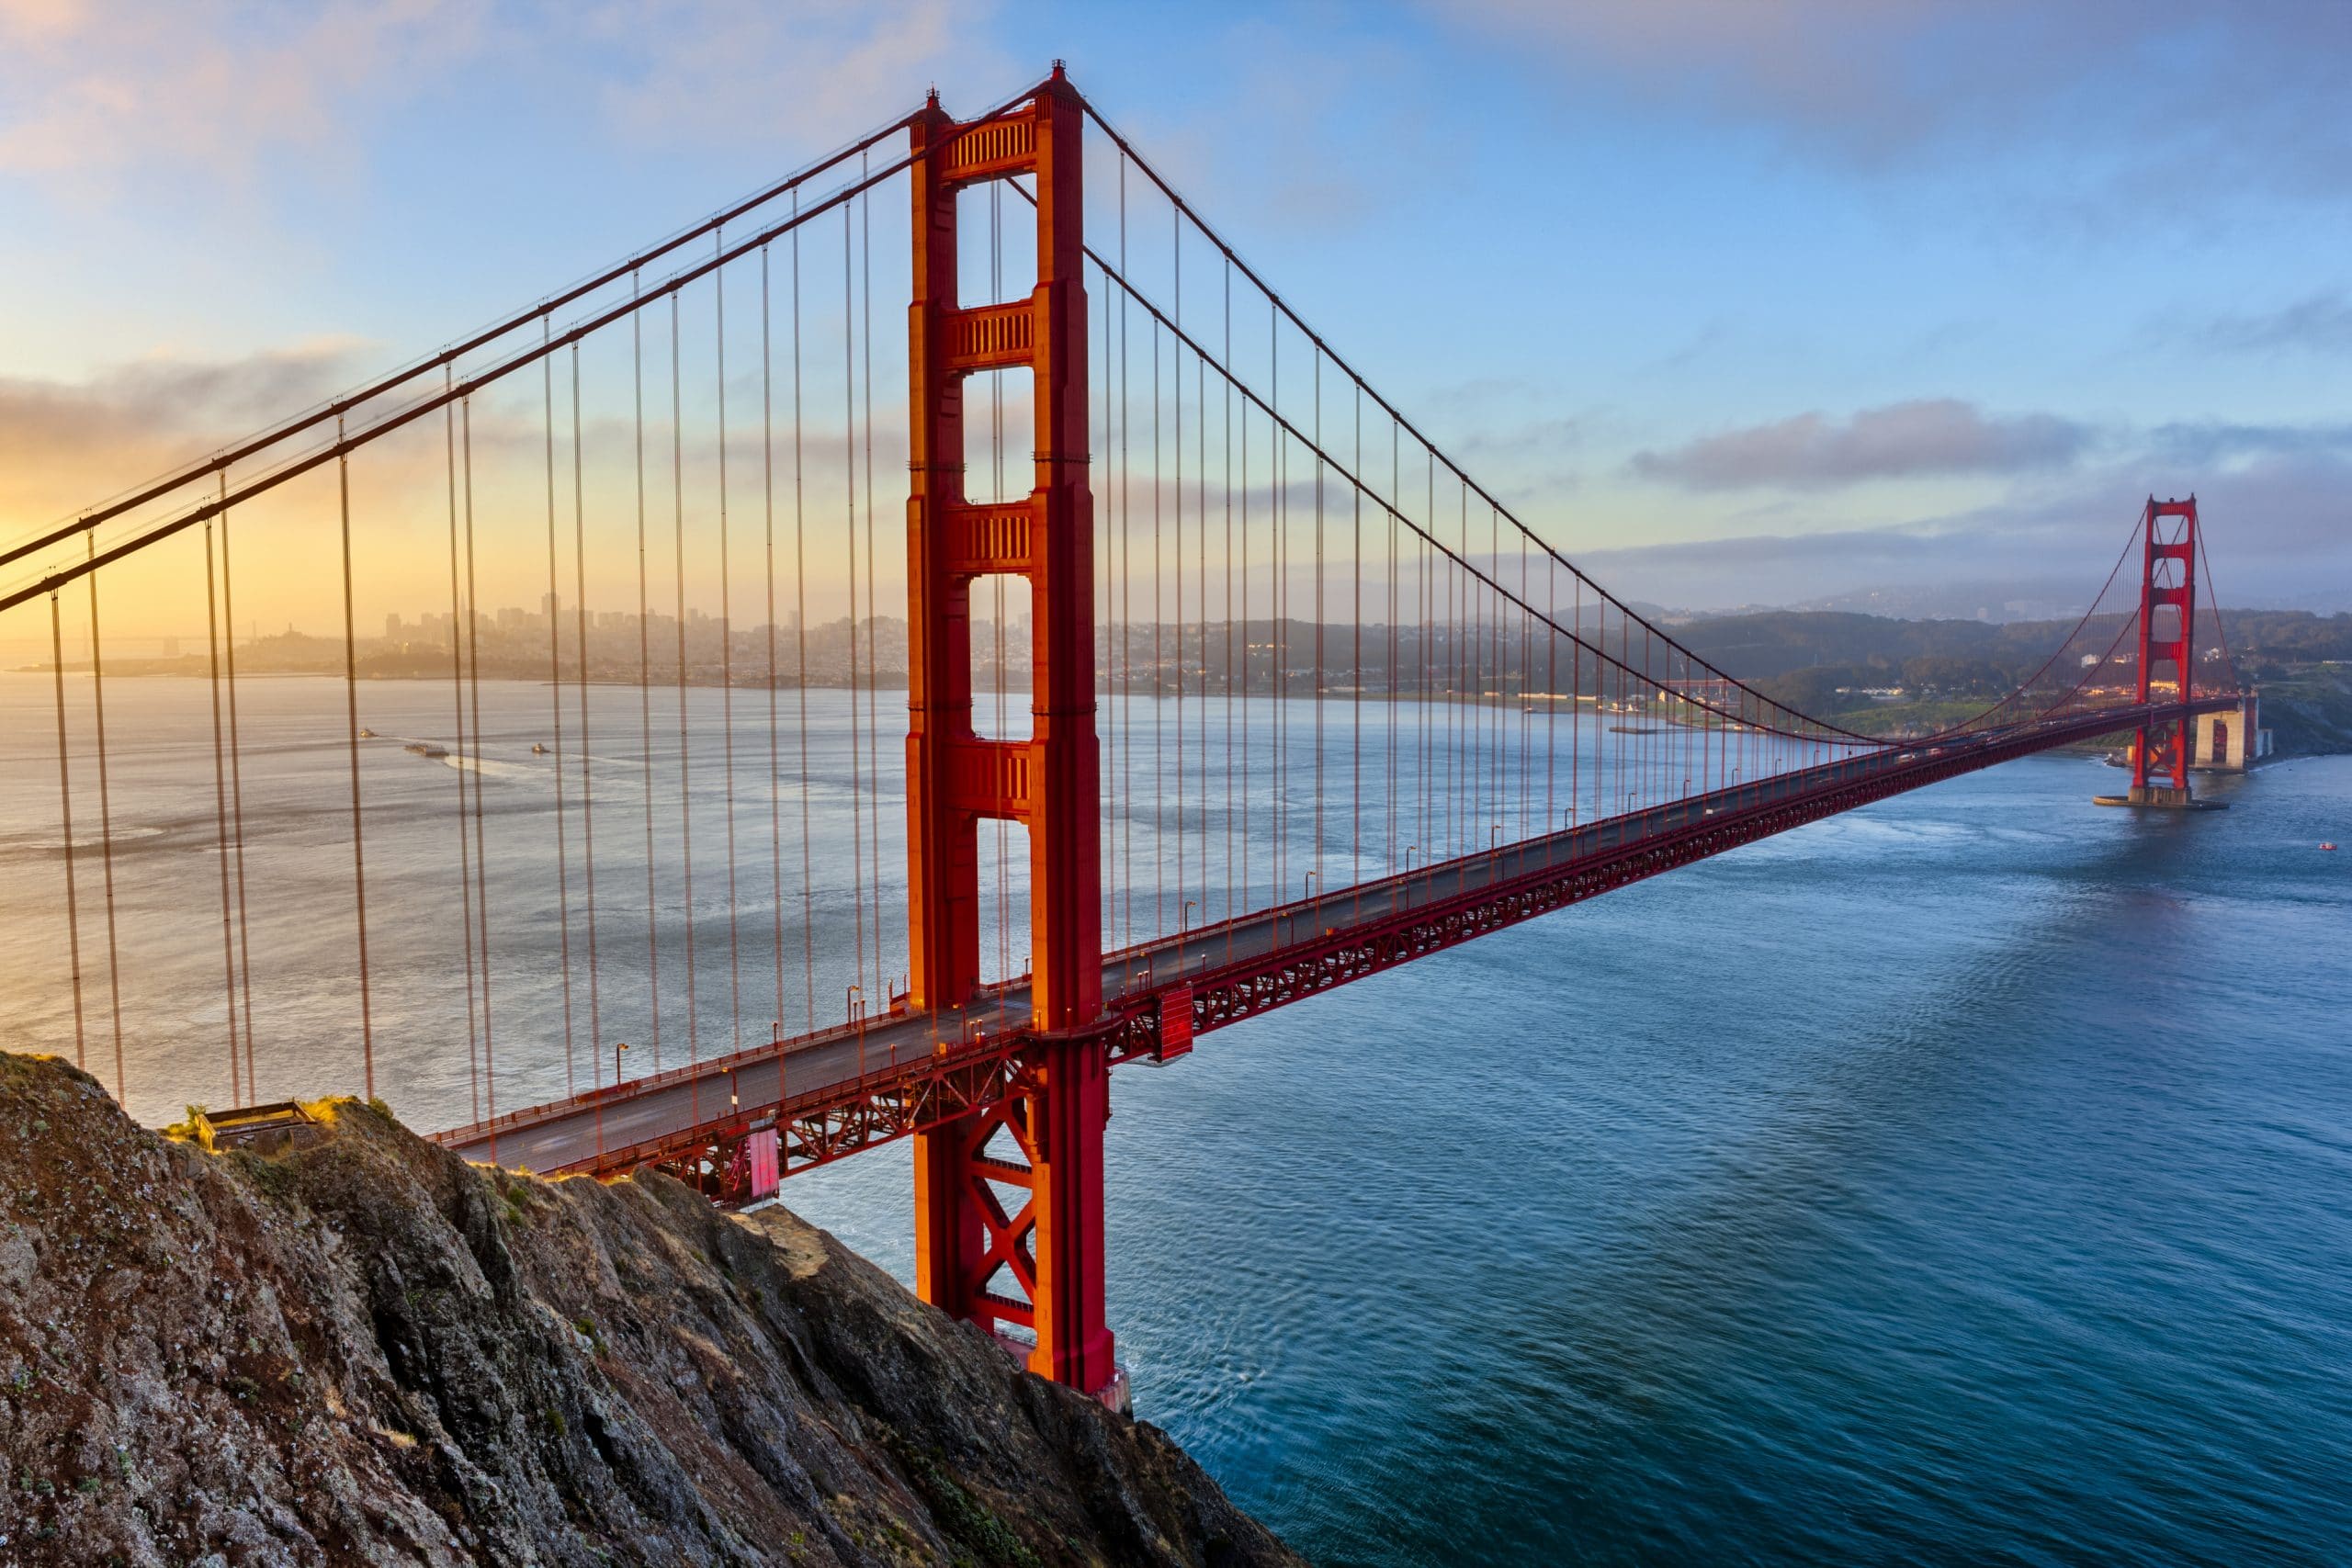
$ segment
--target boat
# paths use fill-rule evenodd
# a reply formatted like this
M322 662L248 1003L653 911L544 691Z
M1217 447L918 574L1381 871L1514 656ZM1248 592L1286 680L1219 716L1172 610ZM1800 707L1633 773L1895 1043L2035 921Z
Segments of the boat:
M358 739L377 739L377 733L370 728L363 728L358 730Z
M404 750L410 752L427 759L438 759L445 758L449 754L446 749L422 742L413 742L405 746Z
M2319 847L2324 852L2335 852L2338 846L2334 841L2323 841Z
M548 754L548 749L544 743L534 743L531 750L534 754L541 755Z

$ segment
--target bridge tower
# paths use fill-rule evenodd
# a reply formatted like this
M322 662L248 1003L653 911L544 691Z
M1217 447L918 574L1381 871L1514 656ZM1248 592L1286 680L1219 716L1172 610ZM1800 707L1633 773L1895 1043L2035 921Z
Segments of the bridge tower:
M908 795L912 1007L951 1009L973 1000L978 986L978 822L987 818L1022 822L1030 842L1034 1011L1014 1100L916 1136L917 1289L926 1300L996 1333L1007 1325L1034 1334L1030 1370L1117 1404L1125 1395L1104 1310L1102 1179L1109 1062L1102 1007L1098 754L1096 730L1080 105L1057 62L1049 85L1020 110L960 126L933 100L911 125L913 289L910 323L910 438ZM973 730L969 610L974 581L995 573L1025 577L1033 590L1033 737L1025 742L978 738ZM1018 175L1035 176L1038 280L1026 297L965 308L957 297L957 192ZM968 376L1021 367L1033 371L1035 446L1033 489L1020 500L976 502L967 498L962 389Z
M2177 687L2179 716L2139 728L2132 747L2131 801L2135 804L2187 805L2192 721L2188 708L2194 674L2195 570L2198 519L2196 500L2158 502L2150 496L2143 515L2143 571L2138 630L2136 701L2142 705L2151 703L2155 664L2170 663ZM2177 625L2159 630L2155 612L2167 605L2177 610ZM2178 530L2167 540L2163 526L2165 519L2178 519Z

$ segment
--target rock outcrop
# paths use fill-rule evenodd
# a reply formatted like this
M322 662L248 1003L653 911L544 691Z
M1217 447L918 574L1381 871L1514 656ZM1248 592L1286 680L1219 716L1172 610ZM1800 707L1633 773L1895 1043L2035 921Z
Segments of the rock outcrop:
M0 1563L1239 1564L1296 1562L1159 1431L1027 1374L978 1330L943 1316L827 1235L778 1209L730 1219L668 1178L544 1181L468 1166L356 1100L314 1106L329 1135L280 1155L212 1154L130 1122L92 1078L52 1058L0 1057Z

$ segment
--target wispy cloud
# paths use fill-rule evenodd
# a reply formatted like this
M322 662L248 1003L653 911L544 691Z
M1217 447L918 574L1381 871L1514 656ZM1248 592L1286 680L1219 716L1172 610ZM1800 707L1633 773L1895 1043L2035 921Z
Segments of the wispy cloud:
M579 12L571 20L590 40L616 51L618 68L599 93L605 112L627 138L699 145L719 139L777 139L789 144L837 142L916 104L926 83L942 85L953 111L970 114L986 106L962 96L1004 91L1022 72L987 37L991 6L937 0L607 0Z
M2248 313L2233 312L2215 317L2189 334L2201 347L2226 352L2265 354L2283 352L2352 353L2352 299L2340 291L2318 292L2272 310Z
M151 358L108 367L80 382L0 378L0 515L44 517L58 509L92 501L93 476L105 475L114 486L131 481L322 400L354 380L363 367L360 344L345 340L325 340L227 360Z
M312 8L272 8L261 14L218 0L198 0L145 10L134 20L75 0L7 0L0 6L0 170L85 189L121 178L201 168L211 180L232 184L252 177L263 155L292 149L313 160L347 156L356 117L388 96L402 96L435 68L469 51L476 31L469 13L438 0L340 0Z
M2057 171L2044 198L2089 200L2086 177L2107 193L2187 210L2256 190L2326 197L2352 186L2352 125L2341 113L2341 62L2352 46L2352 8L2326 0L2229 6L2188 0L2078 0L2059 6L2026 0L1782 0L1765 6L1713 0L1455 0L1429 8L1445 23L1506 44L1577 89L1618 93L1677 111L1770 128L1789 145L1855 167L1889 169L1940 158L1966 159L1994 149L2032 154L2056 142L2100 149L2100 158Z
M1960 474L2003 474L2063 466L2075 458L2089 438L2085 427L2047 413L1992 418L1963 400L1944 399L1906 401L1862 411L1841 423L1816 412L1700 438L1676 449L1637 453L1631 463L1636 475L1701 491L1764 487L1822 489L1876 479Z

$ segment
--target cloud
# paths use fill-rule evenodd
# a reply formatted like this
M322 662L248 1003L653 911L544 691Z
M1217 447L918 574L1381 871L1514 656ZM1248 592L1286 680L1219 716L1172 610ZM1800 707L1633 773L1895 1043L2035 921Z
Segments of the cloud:
M50 494L52 503L34 514L93 499L89 493L55 498L58 483L71 479L87 491L96 475L116 489L297 410L314 405L350 383L363 367L357 342L322 340L228 360L144 359L107 368L79 383L0 377L0 513L32 504L28 492Z
M987 107L972 95L1004 92L1023 72L980 35L989 7L944 0L622 0L588 8L575 22L591 39L624 50L620 78L601 87L603 109L627 137L695 144L747 139L836 143L891 115L915 108L925 84L941 84L950 111L969 116Z
M2352 431L2286 433L2221 432L2215 445L2237 458L2217 466L2201 454L2163 452L2176 434L2151 433L2135 451L2093 467L2022 479L2007 496L1968 511L1890 520L1875 526L1805 529L1797 516L1774 530L1672 544L1578 552L1577 562L1615 591L1666 604L1703 606L1799 603L1870 589L1920 591L1983 581L1990 570L2033 587L2033 596L2086 603L2116 559L2145 497L2197 493L2220 593L2227 604L2352 609Z
M1631 462L1635 474L1700 491L1767 486L1816 490L1873 479L1958 474L2009 473L2064 466L2075 457L2089 438L2085 427L2047 413L1994 419L1958 399L1904 401L1858 412L1841 424L1815 412L1705 437L1667 452L1639 452Z
M2144 222L2154 207L2188 213L2252 191L2290 191L2323 200L2352 187L2352 124L2341 113L2341 62L2352 46L2352 8L2330 0L2229 6L2191 0L2078 0L2059 6L2029 0L1792 0L1756 6L1733 0L1449 0L1425 6L1442 26L1470 30L1541 67L1563 99L1611 93L1687 115L1770 130L1785 146L1856 168L1893 169L1998 150L2036 161L2054 141L2099 151L2092 164L2037 170L2052 198L2082 199L2085 166L2109 208L2126 197L2144 203L2132 216Z
M2321 292L2267 312L2226 314L2214 318L2192 335L2202 345L2212 350L2255 354L2297 351L2327 353L2352 352L2352 301L2340 292Z
M134 19L65 0L6 0L0 6L0 170L83 190L122 177L191 169L230 185L251 176L263 154L294 149L311 158L345 157L355 112L384 96L404 95L470 45L475 32L467 14L438 0L343 0L315 7L248 8L211 0L146 8Z

